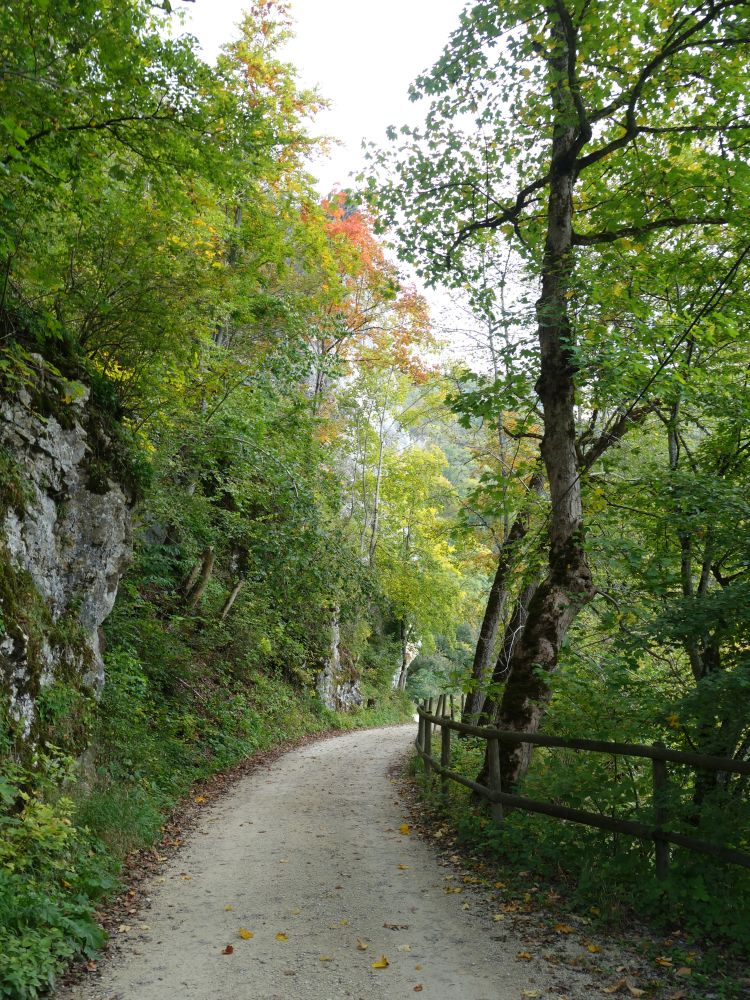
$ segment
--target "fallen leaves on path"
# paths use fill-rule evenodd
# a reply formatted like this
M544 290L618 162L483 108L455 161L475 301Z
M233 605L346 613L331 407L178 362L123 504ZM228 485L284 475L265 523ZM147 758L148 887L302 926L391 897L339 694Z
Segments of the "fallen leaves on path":
M275 936L275 940L282 942L288 941L288 935L283 932L278 932Z
M368 944L361 939L357 937L356 944L357 950L361 951L365 951L369 948Z
M238 933L240 938L244 940L249 940L254 937L254 933L243 927L240 927Z
M399 832L403 835L409 835L411 830L409 823L402 823L399 827Z
M637 998L641 997L645 995L645 990L637 988L630 982L627 979L623 978L610 986L602 989L605 994L614 994L623 991L627 991L630 996Z
M229 955L233 954L234 950L234 947L230 944L229 944L222 950L221 954L225 955Z
M385 955L381 955L380 959L377 960L370 964L373 969L384 969L389 967L390 963Z

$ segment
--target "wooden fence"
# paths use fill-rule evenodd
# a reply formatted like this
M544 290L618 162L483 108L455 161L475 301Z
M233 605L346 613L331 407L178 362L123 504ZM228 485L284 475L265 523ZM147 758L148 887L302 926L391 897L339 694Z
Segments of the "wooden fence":
M493 819L501 824L504 805L650 841L655 845L656 874L660 880L667 876L670 843L750 869L750 854L666 829L668 821L668 761L712 771L750 775L750 763L667 749L663 744L645 745L557 737L530 733L520 733L470 725L455 720L456 702L443 694L436 704L431 700L418 708L419 726L416 748L425 765L429 782L434 772L440 776L443 792L447 791L448 781L454 781L468 788L490 803ZM654 826L640 822L617 818L536 800L504 792L501 787L499 748L501 742L588 751L598 753L650 759L652 764ZM454 732L487 740L488 782L487 786L451 770L451 737ZM433 730L441 730L441 750L439 760L432 756Z

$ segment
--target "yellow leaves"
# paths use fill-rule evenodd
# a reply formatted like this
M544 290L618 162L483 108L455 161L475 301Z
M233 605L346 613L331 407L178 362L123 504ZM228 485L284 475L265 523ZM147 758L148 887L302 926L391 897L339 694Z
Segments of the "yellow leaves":
M288 935L283 932L278 932L275 936L275 940L281 942L288 941Z
M384 969L389 967L390 963L387 957L383 954L379 959L370 964L373 969Z
M408 866L404 864L400 864L397 866L399 870L408 870Z
M518 960L531 961L533 958L532 954L527 951L520 951L516 956Z
M202 804L206 802L206 797L202 795L199 795L194 797L193 801L198 804Z
M402 823L399 827L399 833L403 835L409 835L411 831L410 825L407 823Z
M238 933L240 938L244 940L248 940L253 939L254 933L243 927L240 927Z
M319 961L322 962L331 962L333 961L333 957L328 955L323 955L319 956Z
M224 907L225 911L230 912L234 910L234 906L231 904L229 904Z
M536 998L540 996L540 992L537 990L522 990L522 998Z
M554 928L555 932L562 934L569 934L573 932L573 928L571 925L562 923L557 923Z
M675 729L680 729L680 719L678 715L673 713L666 716L666 721L670 728Z
M632 997L638 998L645 995L645 990L637 988L628 980L623 978L610 986L602 989L605 994L614 994L624 990Z
M493 921L495 922L499 922L505 919L505 915L503 914L498 913L493 915Z
M593 954L601 953L602 949L601 946L593 943L588 943L586 946L588 951Z
M673 964L673 960L665 956L660 956L655 959L656 964L664 968L672 968Z

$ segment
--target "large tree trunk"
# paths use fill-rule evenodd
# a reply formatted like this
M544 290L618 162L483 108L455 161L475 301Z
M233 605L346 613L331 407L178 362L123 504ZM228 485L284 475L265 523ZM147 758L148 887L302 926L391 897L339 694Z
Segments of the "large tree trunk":
M526 625L513 653L510 676L506 685L499 714L500 727L517 731L537 731L550 697L549 676L557 664L560 647L575 616L593 598L594 586L585 554L580 479L576 450L575 411L575 374L573 337L568 310L568 295L573 264L572 253L573 190L576 178L575 157L589 136L582 133L577 125L575 97L569 84L568 60L570 53L564 25L560 21L553 32L555 49L551 67L557 79L551 91L555 113L550 172L546 242L542 266L542 285L537 307L540 371L536 387L544 412L544 434L541 449L550 489L549 560L547 576L533 597ZM532 753L529 745L514 746L501 744L501 779L505 787L512 788L526 771Z
M523 588L517 599L510 619L505 629L501 648L495 664L491 683L493 688L498 688L502 683L507 682L510 673L515 647L528 619L529 606L539 586L540 581L536 579ZM479 725L497 727L501 701L494 694L486 698L479 721ZM486 748L483 766L475 780L481 784L488 785L489 769L488 751Z
M523 588L515 602L512 614L504 631L503 640L493 671L491 682L492 689L499 691L501 684L507 682L511 668L513 653L528 619L529 607L541 581L536 579ZM479 725L494 725L498 722L501 701L500 697L494 693L486 698L479 721Z
M516 565L519 544L527 534L530 522L529 504L525 504L523 509L519 512L501 548L497 570L493 581L478 638L472 668L472 689L467 696L463 719L473 725L477 723L483 710L488 684L492 673L491 666L495 649L498 629L504 610ZM529 486L530 496L541 492L543 485L543 477L540 471L533 475Z

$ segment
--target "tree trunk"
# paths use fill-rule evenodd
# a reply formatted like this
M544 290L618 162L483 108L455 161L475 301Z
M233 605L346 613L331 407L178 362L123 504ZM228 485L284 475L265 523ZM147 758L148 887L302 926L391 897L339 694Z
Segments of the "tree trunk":
M245 580L241 577L234 586L223 607L220 616L220 620L224 621L228 615L240 592L244 585Z
M204 551L202 555L198 574L191 587L186 593L186 605L190 610L194 610L199 602L210 580L212 574L215 558L214 546L208 546Z
M473 725L477 723L484 705L499 624L502 618L517 560L517 551L519 544L527 534L530 522L530 512L527 503L519 512L501 548L498 566L491 588L476 647L472 668L472 678L473 686L467 697L465 709L465 720ZM542 472L535 472L529 485L530 496L541 492L543 485Z
M544 414L544 432L541 449L550 489L549 560L547 575L531 602L526 626L515 647L499 713L499 726L517 731L537 731L550 697L549 674L556 669L560 648L573 619L595 594L592 577L585 555L580 477L576 451L575 408L575 371L572 330L568 310L568 295L573 264L572 251L573 190L576 178L575 157L590 136L582 126L579 130L573 87L570 83L568 59L573 57L561 18L553 28L554 46L550 69L556 78L552 91L554 116L545 248L542 265L541 294L537 304L540 373L536 386ZM526 771L532 754L529 745L511 746L501 745L501 779L506 790L514 787Z
M507 681L511 667L514 649L526 623L530 604L539 586L539 580L534 580L524 588L517 598L513 612L505 629L502 646L495 664L491 683L493 688ZM500 702L494 694L485 700L479 725L497 727L500 707ZM482 769L475 780L481 784L487 785L489 774L488 748L485 748L485 757Z
M518 596L510 619L504 631L503 640L494 668L491 683L492 687L498 689L509 677L514 649L527 622L529 606L541 582L537 579L525 586ZM500 699L494 694L486 697L478 725L495 725L499 717Z

